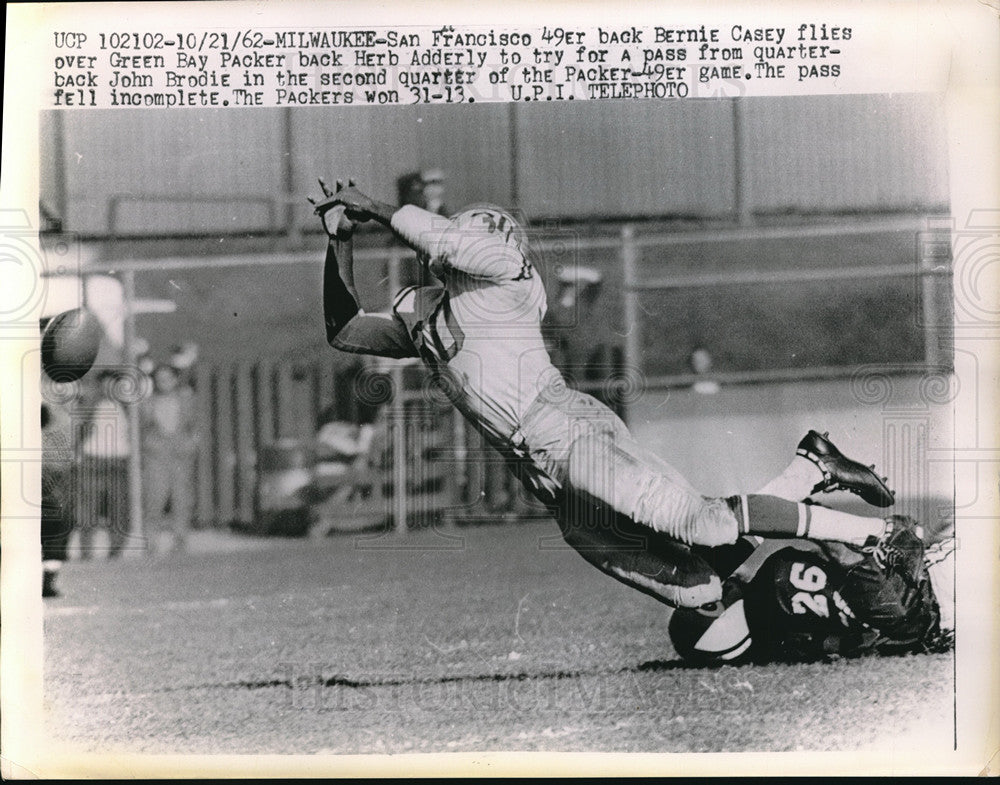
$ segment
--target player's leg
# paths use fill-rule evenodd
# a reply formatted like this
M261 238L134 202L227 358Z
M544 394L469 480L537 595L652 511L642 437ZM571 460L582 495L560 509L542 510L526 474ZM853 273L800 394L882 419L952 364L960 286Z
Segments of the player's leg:
M816 505L794 502L768 495L750 494L728 497L725 501L736 519L739 533L781 538L804 537L863 545L869 537L879 538L886 532L887 521L881 518L860 516Z
M515 471L530 493L545 504L546 497L554 500L558 508L556 514L564 539L590 563L621 582L675 607L683 606L694 607L717 601L722 594L719 577L706 562L686 545L637 523L604 500L616 498L613 489L605 486L605 481L615 476L605 438L627 430L623 422L608 408L590 396L564 388L559 394L549 395L533 404L522 425L522 432L531 448L532 465L538 470L526 471L526 466L515 467ZM581 439L596 439L601 445L592 450L583 447L574 454L573 444ZM684 482L678 473L678 485Z
M182 551L186 549L194 510L194 479L192 471L192 464L179 456L172 464L171 501L172 527L174 538L174 543L173 547L175 551Z
M110 540L109 558L115 558L120 556L125 544L128 535L129 521L128 511L127 460L123 458L108 458L107 465L106 486L108 498L108 520Z
M143 493L144 525L148 553L155 554L158 550L158 538L164 523L164 512L170 493L170 482L171 462L169 458L150 452L143 456Z
M852 492L874 506L887 507L894 503L894 494L874 471L874 466L868 467L843 455L828 438L828 434L820 434L812 429L798 444L795 456L783 472L759 490L758 494L775 496L794 501L800 501L816 493L826 493L841 489Z
M943 640L949 640L953 644L955 624L955 555L956 543L953 537L949 537L935 543L927 548L924 555L924 561L932 589L940 614L939 628Z
M571 493L561 506L557 517L564 539L590 563L610 576L673 607L696 608L721 600L721 580L709 565L687 546L630 520L585 496Z
M43 576L42 595L46 597L60 596L56 586L57 576L62 565L67 560L69 540L72 528L72 517L67 514L67 507L65 503L66 489L63 484L66 480L66 474L42 469L42 490L40 523Z
M568 481L571 487L622 513L637 522L687 544L713 546L734 543L741 534L755 534L768 537L810 537L862 544L869 536L882 536L886 522L879 518L867 518L812 505L807 505L768 495L741 495L725 499L704 497L696 492L676 471L666 472L659 461L652 463L626 430L595 427L583 430L569 448Z

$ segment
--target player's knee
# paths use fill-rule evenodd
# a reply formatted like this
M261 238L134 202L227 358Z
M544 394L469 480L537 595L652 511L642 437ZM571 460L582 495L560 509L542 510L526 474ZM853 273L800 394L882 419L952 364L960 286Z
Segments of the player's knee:
M616 501L616 491L621 479L621 468L618 464L614 435L611 429L599 427L600 423L590 426L587 432L574 439L568 451L567 462L568 479L572 487L579 489L604 502L612 504Z
M716 498L704 498L697 513L690 539L691 544L713 547L730 544L738 540L739 528L737 519L724 499Z
M638 460L617 438L613 428L594 427L573 442L568 459L568 478L571 486L643 526L647 526L681 542L711 547L735 542L738 537L738 522L725 500L701 496L684 483L675 482L672 478Z

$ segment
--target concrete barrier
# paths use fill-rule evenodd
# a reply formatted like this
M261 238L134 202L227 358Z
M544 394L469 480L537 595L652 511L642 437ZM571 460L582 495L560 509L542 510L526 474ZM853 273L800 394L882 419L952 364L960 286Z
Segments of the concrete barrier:
M932 528L952 518L955 495L954 466L954 410L976 391L961 388L951 375L910 374L894 375L874 371L845 379L721 387L716 394L701 394L689 388L647 392L629 407L628 424L639 441L679 469L698 489L711 496L750 492L765 484L788 464L801 437L810 429L830 432L830 437L845 454L866 463L875 463L898 494L894 511L915 515ZM846 493L828 497L854 507L860 503Z

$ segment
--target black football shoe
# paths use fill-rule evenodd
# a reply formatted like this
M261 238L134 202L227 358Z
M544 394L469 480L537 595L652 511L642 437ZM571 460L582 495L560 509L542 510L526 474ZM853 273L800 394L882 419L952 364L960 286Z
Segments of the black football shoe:
M844 456L828 438L828 433L820 434L813 429L798 444L796 454L809 460L821 470L824 479L813 488L812 493L827 493L841 489L856 494L869 504L882 508L892 506L895 501L894 492L887 487L885 478L881 478L874 472L874 466L868 467Z
M57 571L45 569L43 573L42 594L43 598L51 598L60 597L60 593L56 586Z

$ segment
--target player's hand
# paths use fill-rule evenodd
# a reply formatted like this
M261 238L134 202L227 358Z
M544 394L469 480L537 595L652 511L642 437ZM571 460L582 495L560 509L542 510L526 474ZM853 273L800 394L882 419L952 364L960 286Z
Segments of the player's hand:
M347 215L347 209L338 202L339 195L344 189L343 183L339 179L336 183L336 191L331 191L323 179L319 178L318 182L322 190L324 198L319 201L307 196L308 201L313 205L315 214L320 216L327 234L339 240L347 240L352 236L356 220L366 220L362 218L356 218ZM354 188L354 180L348 180L348 188Z
M374 200L356 188L353 180L349 180L347 187L342 187L339 181L337 191L333 196L335 204L343 206L349 218L356 221L366 221L375 217L376 209Z
M373 200L355 187L354 179L349 179L346 188L340 179L336 183L336 191L331 191L322 179L318 179L324 194L324 199L318 202L310 198L309 200L314 206L314 212L318 215L322 215L335 207L344 206L350 214L351 219L357 221L365 221L372 217Z

